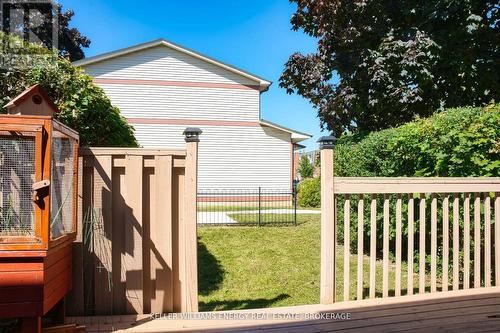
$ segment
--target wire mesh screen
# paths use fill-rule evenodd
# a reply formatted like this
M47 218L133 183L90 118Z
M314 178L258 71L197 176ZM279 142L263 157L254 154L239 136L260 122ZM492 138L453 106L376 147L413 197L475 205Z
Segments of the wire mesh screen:
M73 171L74 166L73 143L70 139L66 138L54 137L52 140L52 168L51 191L51 221L50 226L51 238L55 238L73 231Z
M296 224L296 192L289 190L277 190L256 188L248 190L199 190L197 201L197 219L199 225L224 225L228 226L259 225Z
M0 236L35 236L35 218L34 205L31 198L32 192L32 188L35 178L35 139L26 137L0 137L0 180L1 184L0 207L1 211L0 226Z

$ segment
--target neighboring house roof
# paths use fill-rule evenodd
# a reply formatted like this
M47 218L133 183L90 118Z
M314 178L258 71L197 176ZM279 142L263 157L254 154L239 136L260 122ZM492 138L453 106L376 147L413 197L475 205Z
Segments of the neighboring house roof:
M313 136L312 135L294 130L272 122L262 119L261 118L260 123L262 126L266 126L280 130L291 134L291 138L293 143L297 143L311 138Z
M146 49L159 46L164 46L207 62L219 67L257 82L259 85L261 91L266 91L272 82L264 79L253 74L217 60L190 49L171 42L164 39L159 39L125 48L80 60L73 63L76 66L84 66L98 62L110 59Z

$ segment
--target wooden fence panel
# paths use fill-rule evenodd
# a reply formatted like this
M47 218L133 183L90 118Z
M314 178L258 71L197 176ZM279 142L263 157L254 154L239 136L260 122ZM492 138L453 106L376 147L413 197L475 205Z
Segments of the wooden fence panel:
M81 149L82 172L80 181L79 238L75 245L73 291L69 296L68 315L114 315L197 311L196 222L196 211L190 212L196 202L197 164L197 142L189 142L187 150L191 154L188 159L186 150L165 150L94 148ZM191 176L186 178L186 168ZM190 205L186 200L194 200Z

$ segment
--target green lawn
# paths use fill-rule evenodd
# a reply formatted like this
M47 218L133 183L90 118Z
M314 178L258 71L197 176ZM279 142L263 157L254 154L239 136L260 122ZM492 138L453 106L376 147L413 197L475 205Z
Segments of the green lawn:
M199 298L201 311L240 309L297 305L319 303L320 253L320 215L300 215L298 217L299 226L253 227L206 227L198 229L199 239L198 259L199 263ZM351 285L350 293L352 299L355 295L357 258L354 254L350 259ZM337 289L338 299L342 299L342 289L343 263L340 259L337 266L338 278ZM364 280L365 294L368 293L367 285L369 280L369 264L368 257L364 257ZM381 293L382 271L381 260L377 262L377 293ZM390 287L394 289L394 268L391 264L390 275ZM339 245L338 252L339 258L343 258L343 249ZM406 288L406 274L402 273L403 288ZM418 286L418 277L414 275L414 286ZM405 265L402 272L406 271Z

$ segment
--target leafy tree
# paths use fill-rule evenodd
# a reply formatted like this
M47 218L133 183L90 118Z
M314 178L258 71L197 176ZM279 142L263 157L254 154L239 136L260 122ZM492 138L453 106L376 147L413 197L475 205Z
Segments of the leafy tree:
M427 116L444 108L463 106L483 106L494 100L500 100L500 0L430 0L426 1L368 0L290 0L297 3L297 9L291 20L293 29L302 31L318 40L317 53L304 55L297 52L291 56L280 79L280 86L286 89L288 93L297 93L309 100L317 108L322 127L331 130L337 136L347 131L356 132L377 130L407 122L418 116Z
M310 161L308 157L302 154L298 168L298 171L302 178L313 178L314 168Z
M2 111L5 104L28 87L38 83L44 88L61 111L56 117L65 124L79 132L81 145L88 146L126 146L131 147L138 146L133 133L133 129L121 115L118 108L114 107L102 89L93 84L91 77L87 75L80 69L73 66L68 60L61 57L56 53L34 44L25 44L22 50L22 55L9 53L9 48L0 48L0 107ZM20 39L13 36L0 33L0 42L4 45L19 45Z
M79 60L85 57L84 52L81 48L88 48L91 42L88 38L82 35L78 29L69 27L70 22L74 14L73 10L62 11L62 5L57 3L43 3L19 2L17 3L5 3L3 8L6 13L16 9L23 11L31 10L30 12L29 22L24 21L16 23L8 14L4 18L4 25L6 32L14 35L23 36L27 41L30 34L34 34L41 42L45 46L50 48L53 44L53 19L57 14L57 26L58 40L57 47L61 56L66 57L71 61ZM36 25L31 23L36 21Z

